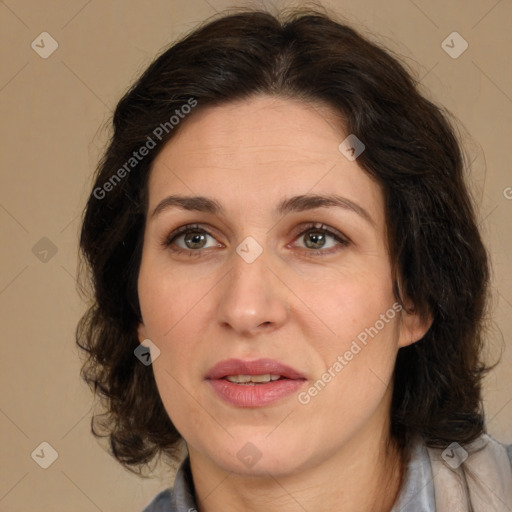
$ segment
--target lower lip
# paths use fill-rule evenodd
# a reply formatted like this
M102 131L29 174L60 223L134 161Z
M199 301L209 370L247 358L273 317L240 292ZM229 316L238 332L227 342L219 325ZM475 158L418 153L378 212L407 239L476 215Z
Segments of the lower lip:
M295 392L304 384L305 380L287 379L282 379L262 384L236 384L224 379L211 379L209 381L217 395L225 401L232 405L239 407L260 407L268 405L277 401Z

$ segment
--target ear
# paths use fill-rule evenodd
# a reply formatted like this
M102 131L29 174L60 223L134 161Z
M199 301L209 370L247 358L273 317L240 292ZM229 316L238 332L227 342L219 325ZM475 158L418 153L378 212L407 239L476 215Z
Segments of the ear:
M138 324L137 330L138 338L140 343L141 343L146 339L148 338L145 326L143 322L142 322Z
M401 312L401 320L399 340L398 344L400 348L410 345L420 340L427 332L432 324L433 319L431 314L429 312L426 318L414 309L414 307L411 303L406 305L407 309L403 308Z

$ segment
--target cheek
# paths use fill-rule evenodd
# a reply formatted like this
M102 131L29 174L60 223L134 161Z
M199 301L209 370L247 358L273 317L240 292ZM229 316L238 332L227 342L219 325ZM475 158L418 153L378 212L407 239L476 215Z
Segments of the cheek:
M351 404L355 408L368 404L369 410L379 402L391 382L398 346L400 319L399 311L400 307L393 296L391 284L373 279L364 280L346 281L336 298L341 305L337 310L332 312L331 322L336 333L335 343L331 343L325 350L323 360L327 369L337 365L331 372L338 376L332 380L337 382L332 386L333 400L337 403Z
M154 263L149 259L142 262L138 283L138 291L141 310L148 337L153 338L167 344L167 340L173 337L174 332L185 324L190 323L190 315L197 315L200 308L198 307L204 298L209 288L207 280L198 278L187 271L181 271Z
M375 334L375 324L382 340L395 340L397 333L396 322L391 322L397 315L393 306L395 302L389 268L379 263L379 265L344 269L337 272L319 273L314 280L305 281L297 278L294 290L306 307L303 314L297 314L296 318L302 323L302 328L308 337L315 340L316 348L332 356L332 353L347 350L351 342L359 336L363 342L369 331ZM393 330L388 327L393 323Z
M187 403L188 398L186 390L194 389L193 377L198 374L201 357L200 343L205 341L205 330L206 318L211 318L213 304L207 300L207 295L214 282L191 276L189 272L179 272L167 268L159 270L158 265L148 260L141 268L139 276L139 297L146 336L159 348L160 354L153 364L155 379L165 406L173 404L173 416L179 413L180 409ZM194 409L190 403L190 410Z
M361 315L358 325L348 328L344 325L339 325L339 332L335 342L321 348L314 352L312 357L317 356L318 367L321 368L310 383L310 387L299 397L300 403L309 403L310 411L322 411L312 420L321 429L321 423L326 421L333 425L361 425L370 418L390 391L397 350L398 329L399 321L395 310L391 307L382 310L385 320L381 320L378 313L376 320L370 323L365 315Z

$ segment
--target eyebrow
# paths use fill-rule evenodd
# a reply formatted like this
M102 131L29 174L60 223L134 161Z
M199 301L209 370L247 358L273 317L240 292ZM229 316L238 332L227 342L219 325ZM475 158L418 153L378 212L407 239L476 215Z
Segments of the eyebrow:
M275 208L274 213L282 216L288 213L306 211L318 208L330 208L335 207L354 212L375 227L376 223L364 208L351 200L335 194L324 195L312 194L305 194L283 199ZM185 210L203 212L218 215L224 213L224 208L217 200L202 196L188 196L172 195L165 198L156 206L151 215L152 218L166 210L175 207Z

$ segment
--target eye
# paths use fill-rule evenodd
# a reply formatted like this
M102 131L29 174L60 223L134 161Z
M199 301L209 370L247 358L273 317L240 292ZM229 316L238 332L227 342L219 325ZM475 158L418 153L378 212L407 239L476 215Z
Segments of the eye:
M214 243L208 246L207 241L208 237L214 240L216 240L211 234L199 225L186 225L179 228L166 237L162 243L166 247L170 248L174 253L181 254L185 253L189 256L200 256L202 250L217 247L222 247L221 243ZM295 238L295 240L304 240L304 251L309 255L324 255L333 253L338 251L340 246L344 247L349 245L349 240L336 230L324 226L324 224L309 224ZM326 248L326 242L330 239L335 242Z
M208 249L213 247L217 247L221 244L215 243L209 246L206 245L208 236L214 240L216 239L204 229L197 225L186 225L179 228L172 233L164 240L163 245L178 253L188 253L189 256L199 254L202 249ZM182 245L178 245L177 241L181 241Z
M295 240L303 240L305 246L308 254L321 255L330 254L339 250L339 246L349 246L349 240L336 230L324 227L324 224L309 224L298 236ZM328 239L335 240L330 246L326 247L326 242Z

